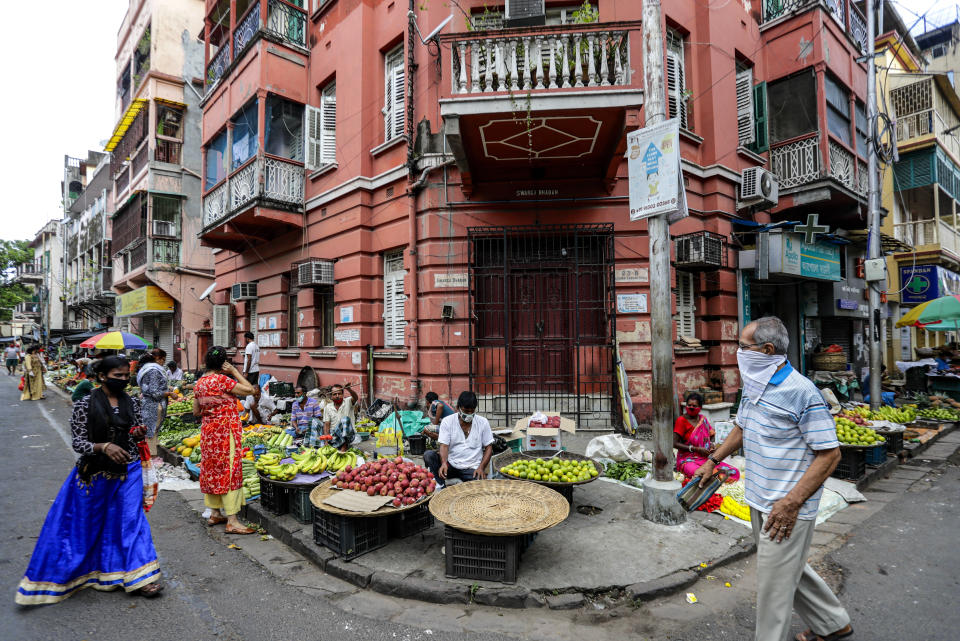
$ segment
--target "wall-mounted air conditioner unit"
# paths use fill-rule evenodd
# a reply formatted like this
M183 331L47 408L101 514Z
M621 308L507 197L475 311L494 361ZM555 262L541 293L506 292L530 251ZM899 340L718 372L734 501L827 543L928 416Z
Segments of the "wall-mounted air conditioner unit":
M741 177L740 195L737 207L742 208L756 205L769 206L774 206L778 203L779 193L778 177L774 174L760 167L752 167L744 170Z
M320 259L298 264L297 269L297 286L302 287L332 285L334 284L334 278L333 261Z
M231 288L231 300L235 301L248 300L258 300L257 287L257 282L242 282L234 284Z

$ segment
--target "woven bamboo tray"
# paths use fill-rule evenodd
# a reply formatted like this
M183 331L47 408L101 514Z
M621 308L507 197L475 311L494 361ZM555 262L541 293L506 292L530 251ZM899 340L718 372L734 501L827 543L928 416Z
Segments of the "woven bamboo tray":
M339 490L332 488L333 478L322 482L311 491L310 500L314 507L320 510L334 514L345 516L362 518L388 516L421 506L430 501L436 493L426 495L413 504L399 507L395 507L391 505L386 505L372 512L361 513L345 510L322 503L324 500Z
M848 362L849 362L846 353L829 353L821 352L814 354L811 358L811 362L813 369L821 371L841 371L845 369Z
M542 485L521 480L479 480L459 484L442 490L430 503L430 511L436 519L455 529L468 533L489 536L512 536L534 533L554 526L567 519L570 507L566 499L559 493Z
M563 451L559 453L546 451L540 452L534 451L530 452L505 453L499 456L496 461L498 473L502 474L509 480L521 480L551 487L565 487L585 484L593 481L603 475L603 467L588 457ZM598 476L583 481L569 482L557 482L528 479L518 479L503 473L502 469L517 461L523 459L549 459L554 458L561 460L584 461L591 461L599 472Z

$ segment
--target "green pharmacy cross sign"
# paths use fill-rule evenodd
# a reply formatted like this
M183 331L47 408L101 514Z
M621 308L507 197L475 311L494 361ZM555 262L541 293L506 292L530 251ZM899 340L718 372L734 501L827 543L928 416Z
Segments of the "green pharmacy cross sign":
M906 287L912 294L921 294L929 288L930 284L929 280L924 276L915 274L907 285Z
M823 225L819 225L819 214L814 213L808 215L806 224L802 226L797 226L792 230L796 233L804 233L804 243L811 245L815 244L817 234L825 234L829 232L829 226Z

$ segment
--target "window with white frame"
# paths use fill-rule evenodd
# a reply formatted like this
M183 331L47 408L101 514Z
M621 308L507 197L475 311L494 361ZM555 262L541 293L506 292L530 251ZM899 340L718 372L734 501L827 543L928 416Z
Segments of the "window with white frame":
M677 307L676 321L678 338L685 336L696 338L695 317L694 275L691 273L676 271L677 283L676 295Z
M384 142L389 141L404 135L405 113L405 80L403 50L403 46L401 45L385 55L385 101L383 110L385 133Z
M668 29L666 35L667 44L666 59L666 79L668 110L668 118L679 118L681 128L689 129L688 109L685 80L684 39L682 35L672 29Z
M384 346L389 347L398 347L404 345L404 329L406 325L404 307L405 298L404 291L404 282L405 272L403 268L403 255L402 250L388 253L384 255Z
M755 111L754 102L753 69L740 61L736 62L736 104L738 139L738 145L745 147L755 142Z
M322 90L321 95L320 107L307 106L306 115L307 120L306 135L306 145L307 153L305 165L307 169L318 169L336 162L336 82L331 82Z

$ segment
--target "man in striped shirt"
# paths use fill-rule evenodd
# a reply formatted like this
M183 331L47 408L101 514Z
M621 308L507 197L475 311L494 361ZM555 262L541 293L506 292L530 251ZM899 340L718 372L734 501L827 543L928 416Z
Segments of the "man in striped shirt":
M789 632L793 608L810 629L795 638L799 641L821 640L831 641L852 635L851 619L833 592L806 562L823 485L841 458L834 421L816 385L796 371L785 358L790 338L780 318L765 317L746 325L741 334L737 358L744 390L733 430L696 474L708 481L715 465L742 446L746 457L745 498L750 507L752 528L757 546L757 602L756 641L782 641Z

